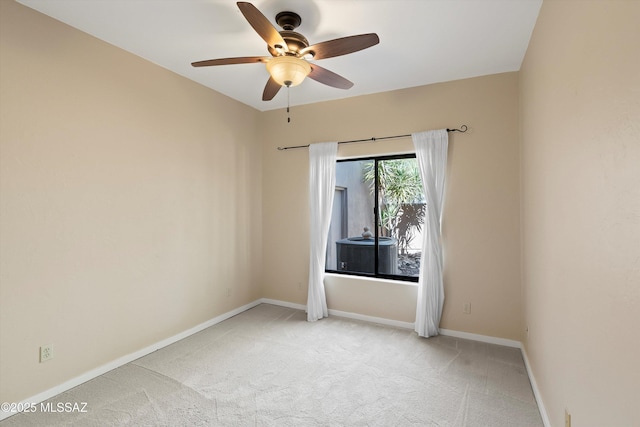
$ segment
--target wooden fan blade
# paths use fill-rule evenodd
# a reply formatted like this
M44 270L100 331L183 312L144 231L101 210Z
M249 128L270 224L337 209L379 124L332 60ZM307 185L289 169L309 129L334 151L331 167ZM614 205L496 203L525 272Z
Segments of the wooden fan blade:
M237 2L237 5L246 19L253 28L267 43L271 48L285 50L283 51L288 52L288 46L278 31L262 13L254 6L248 2Z
M207 60L195 62L191 64L194 67L213 66L238 64L253 63L266 62L266 60L270 58L266 57L237 57L235 58L226 58Z
M343 77L337 74L319 66L315 64L311 64L311 71L308 77L319 82L332 87L343 89L347 89L351 88L354 84L350 81Z
M272 77L270 77L264 89L262 99L264 101L268 101L273 99L280 89L281 85L276 82Z
M324 59L344 55L368 48L379 43L379 37L374 33L357 35L345 37L322 42L303 49L300 53L301 57L308 53L313 53L313 59Z

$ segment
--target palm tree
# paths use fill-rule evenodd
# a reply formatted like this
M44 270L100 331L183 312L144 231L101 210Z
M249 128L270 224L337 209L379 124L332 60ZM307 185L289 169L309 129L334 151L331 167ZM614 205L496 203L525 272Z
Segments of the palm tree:
M397 239L401 254L406 254L416 231L420 231L423 224L425 207L422 184L417 164L415 159L378 160L378 175L379 181L378 190L380 219L380 235ZM375 175L374 162L367 162L364 167L363 176L364 181L368 183L372 194L375 192Z

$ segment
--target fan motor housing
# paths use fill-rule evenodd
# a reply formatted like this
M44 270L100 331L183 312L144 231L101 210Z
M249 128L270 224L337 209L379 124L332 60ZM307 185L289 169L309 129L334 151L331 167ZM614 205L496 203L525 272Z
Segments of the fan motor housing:
M284 30L279 32L282 37L286 43L289 51L296 55L303 49L309 46L308 40L301 34L291 30ZM268 47L269 52L274 56L278 56L280 53L275 49L269 46Z
M289 11L284 11L276 14L275 21L284 30L279 32L282 37L287 44L287 47L289 51L287 54L297 56L301 50L309 46L308 40L301 34L294 31L301 24L302 20L300 16L297 13ZM281 54L277 49L271 48L269 45L268 50L273 56L277 56Z

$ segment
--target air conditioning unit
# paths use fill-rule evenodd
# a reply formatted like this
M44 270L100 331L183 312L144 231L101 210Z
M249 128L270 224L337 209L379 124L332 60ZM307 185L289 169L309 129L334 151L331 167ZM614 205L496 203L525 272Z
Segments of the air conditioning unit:
M336 241L337 263L336 270L348 272L375 273L375 239L371 238L357 237L352 237ZM397 254L398 248L396 239L388 237L380 237L378 246L379 250L379 273L384 274L397 274L398 255Z

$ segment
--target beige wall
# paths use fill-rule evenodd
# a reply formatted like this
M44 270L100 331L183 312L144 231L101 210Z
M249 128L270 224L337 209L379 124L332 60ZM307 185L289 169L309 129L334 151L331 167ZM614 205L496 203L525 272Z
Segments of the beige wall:
M334 140L344 140L400 134L467 124L471 129L465 134L450 134L449 165L443 231L445 238L445 287L446 297L442 324L443 328L511 339L520 340L522 332L521 312L519 216L518 73L507 73L291 108L292 123L287 124L284 111L265 112L260 118L265 139L263 149L263 284L265 297L302 304L306 302L308 267L308 153L306 149L279 151L275 147ZM415 321L416 292L401 284L382 282L371 284L354 278L344 279L329 277L327 281L328 308L406 322ZM348 157L413 151L410 139L387 142L340 145L339 157ZM462 314L464 302L471 302L472 314Z
M259 298L261 195L259 183L261 171L261 147L256 126L259 112L11 1L0 0L0 215L0 401L19 401ZM54 360L38 364L39 345L54 344Z
M468 124L468 134L451 134L444 232L446 240L445 303L442 328L524 341L552 426L562 426L564 408L571 410L575 426L632 425L640 416L637 402L640 380L638 335L640 290L640 112L639 1L548 1L544 3L521 73L508 73L292 108L290 125L283 110L261 113L10 1L0 0L0 401L19 401L263 296L304 305L308 270L307 150L276 151L277 146L390 135ZM329 308L405 322L414 321L415 286L330 276L326 284ZM409 140L340 146L339 156L348 157L413 151ZM55 359L38 364L38 346L53 343ZM471 315L461 313L464 302L472 303Z
M564 409L571 411L573 426L636 426L640 421L640 251L640 52L640 1L565 1L544 1L521 72L523 260L526 323L530 328L526 349L551 422L554 427L564 426Z

